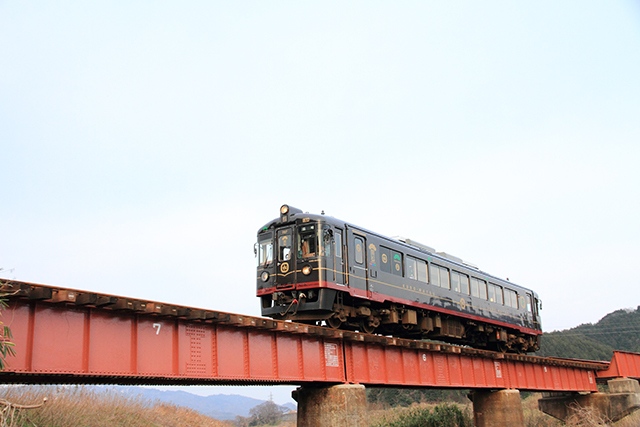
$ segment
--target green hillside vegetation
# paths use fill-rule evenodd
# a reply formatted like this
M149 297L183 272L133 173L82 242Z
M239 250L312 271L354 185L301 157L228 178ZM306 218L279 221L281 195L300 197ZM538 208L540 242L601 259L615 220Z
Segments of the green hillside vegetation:
M558 357L610 361L614 350L619 350L635 352L640 352L640 306L636 309L621 309L608 314L595 324L583 324L571 329L560 331L555 331L543 334L541 349L536 355L543 356L553 356Z
M552 356L556 357L606 361L610 360L613 352L613 347L603 344L580 333L565 331L555 332L543 334L543 343L540 350L535 354L538 356Z

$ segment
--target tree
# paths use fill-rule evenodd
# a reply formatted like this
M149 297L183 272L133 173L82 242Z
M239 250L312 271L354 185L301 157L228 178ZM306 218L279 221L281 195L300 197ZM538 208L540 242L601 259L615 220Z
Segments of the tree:
M15 351L14 344L12 341L12 335L10 327L6 325L0 320L0 370L4 370L7 364L6 359L9 356L15 356ZM6 292L7 287L11 285L0 279L0 311L4 310L8 305L6 297L10 294Z
M249 426L275 425L281 420L283 413L282 409L271 400L258 405L250 410L250 417Z

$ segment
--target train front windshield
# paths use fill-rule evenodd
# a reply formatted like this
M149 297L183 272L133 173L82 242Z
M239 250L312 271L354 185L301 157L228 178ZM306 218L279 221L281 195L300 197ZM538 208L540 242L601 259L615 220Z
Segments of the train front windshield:
M292 262L294 257L299 261L307 260L311 258L315 258L320 255L318 243L317 224L311 224L307 223L296 227L289 226L281 228L276 231L276 249L279 262ZM273 246L271 235L264 235L259 237L258 248L258 265L267 265L271 263Z
M259 239L257 247L257 257L256 257L258 265L264 267L270 265L273 261L273 242L272 233L266 233L259 236Z
M316 218L303 217L298 219L288 218L286 222L273 223L259 231L255 247L257 270L257 291L259 296L266 296L271 294L304 289L320 288L346 284L345 265L342 248L343 230Z
M258 235L258 240L256 244L256 262L258 270L258 288L267 290L275 287L290 286L301 283L319 282L320 278L320 260L333 251L323 245L320 233L322 229L320 223L311 221L295 224L284 224L274 229L262 230Z
M297 238L298 246L298 258L301 259L316 257L318 254L316 224L306 224L298 227L298 240Z

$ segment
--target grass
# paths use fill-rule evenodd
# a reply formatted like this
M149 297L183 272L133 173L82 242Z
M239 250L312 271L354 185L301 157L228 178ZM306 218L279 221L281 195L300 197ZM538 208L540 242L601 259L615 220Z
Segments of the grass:
M0 399L13 404L24 405L43 404L37 409L12 409L0 401L0 427L13 426L64 427L73 426L96 427L108 426L137 427L228 427L232 424L207 417L193 410L164 403L148 401L140 397L126 396L112 389L98 389L80 386L6 386L0 388Z
M640 410L615 423L611 423L601 417L589 408L583 408L567 421L566 424L538 410L538 400L542 395L538 392L522 400L524 427L596 427L600 426L615 427L640 427ZM428 410L432 412L436 405L430 404L417 404L407 408L398 407L389 409L374 405L370 405L371 421L371 427L393 426L428 425L424 423L415 425L412 420L420 417L420 413ZM473 418L473 411L471 403L464 405L456 404L463 414L471 419ZM444 426L449 424L440 423Z
M581 408L564 423L538 410L538 400L542 395L537 393L523 400L522 404L525 424L525 427L559 427L563 426L576 427L595 427L599 426L618 427L636 427L640 426L640 411L635 412L619 421L615 423L611 423L590 408Z
M473 426L471 404L464 405L453 403L431 404L423 403L421 404L415 404L409 407L397 407L389 409L376 409L371 411L370 424L371 427L408 427L421 426L428 427L432 426L447 427L464 427Z
M98 389L80 386L14 386L0 386L0 427L62 427L73 426L96 427L108 426L137 427L232 427L234 423L215 420L190 409L159 402L152 402L140 397L125 396L113 389ZM586 409L579 413L565 424L539 411L537 402L541 395L535 394L522 401L525 427L558 427L562 426L585 427L605 426L616 427L635 427L640 425L640 410L615 424L608 423ZM433 413L437 405L422 404L406 408L381 408L371 404L369 409L371 426L402 425L411 419L422 415L418 412ZM454 404L469 420L473 416L471 403L464 405ZM2 402L8 402L19 405L42 405L34 409L13 409ZM294 420L280 422L279 427L292 427L296 425Z

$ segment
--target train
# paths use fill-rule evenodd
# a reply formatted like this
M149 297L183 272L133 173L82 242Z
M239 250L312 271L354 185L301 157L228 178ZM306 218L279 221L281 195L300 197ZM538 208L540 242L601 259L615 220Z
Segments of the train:
M261 316L355 331L414 339L426 339L503 352L527 353L539 350L541 335L540 300L536 292L485 272L476 266L457 257L434 249L411 239L387 237L324 214L311 214L286 204L281 206L279 216L259 229L254 249L257 263L257 296L260 300Z

